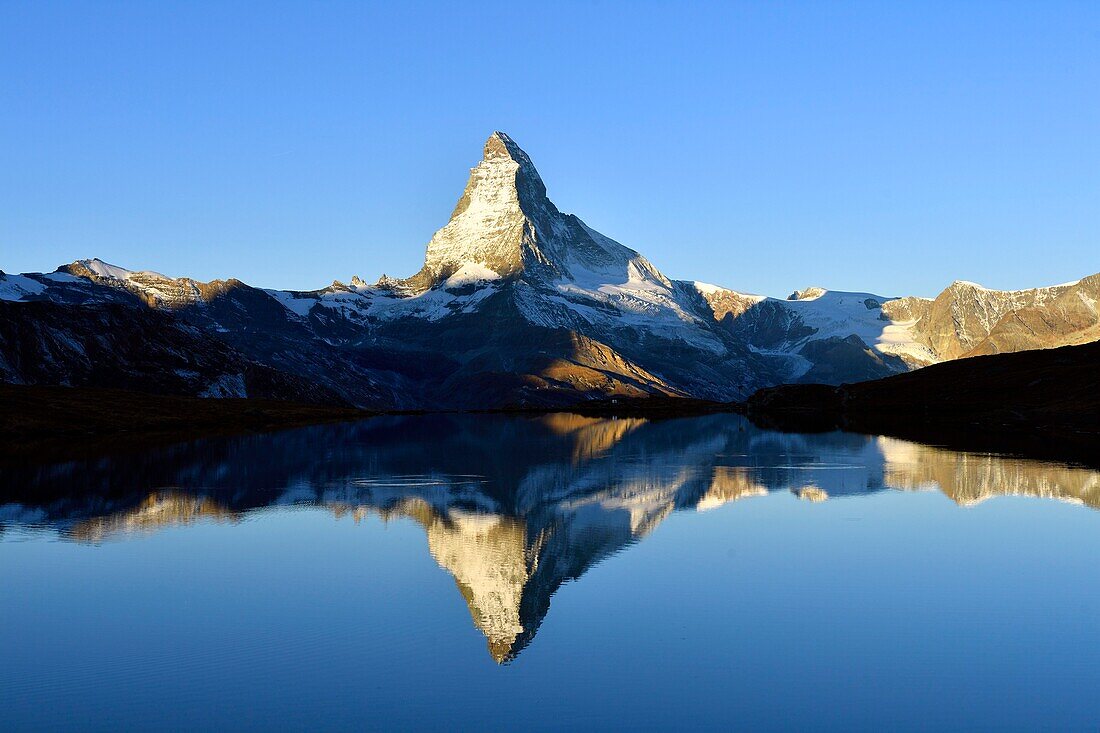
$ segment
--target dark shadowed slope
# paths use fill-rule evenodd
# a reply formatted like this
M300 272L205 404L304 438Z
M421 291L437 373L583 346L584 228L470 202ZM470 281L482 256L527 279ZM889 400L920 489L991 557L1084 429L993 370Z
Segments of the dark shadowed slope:
M338 394L315 381L256 361L205 330L164 312L113 303L91 305L43 302L15 303L0 301L0 382L119 389L168 395L208 397L242 397L344 406L350 404Z
M889 434L923 441L984 450L1024 452L1096 463L1100 458L1100 342L1085 345L966 358L874 381L832 387L824 385L789 385L757 391L746 404L751 418L760 423L794 430L842 428L860 432Z
M154 395L121 390L38 386L17 386L0 384L0 458L15 456L26 458L29 454L41 451L54 460L72 455L90 454L130 446L139 447L205 436L269 430L278 428L365 417L372 413L349 408L259 399L212 399Z

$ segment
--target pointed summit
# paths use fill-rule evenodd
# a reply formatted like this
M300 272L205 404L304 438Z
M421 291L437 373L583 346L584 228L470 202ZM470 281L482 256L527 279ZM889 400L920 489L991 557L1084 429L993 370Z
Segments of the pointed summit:
M427 247L424 266L416 275L401 283L405 289L418 292L439 286L458 273L463 283L479 272L482 280L513 280L521 277L528 281L571 280L580 273L605 281L651 280L667 288L669 282L637 253L588 228L578 217L561 213L547 197L545 185L527 154L506 134L497 130L485 141L482 160L474 167L446 226L436 232Z
M537 252L538 227L535 222L560 214L546 196L545 186L526 153L506 133L494 132L484 144L482 160L472 169L466 186L452 213L448 224L437 232L428 244L424 267L406 283L417 290L435 287L465 267L490 271L503 278L511 278L520 274L528 262L544 260Z
M524 203L533 205L550 204L546 197L546 187L527 154L506 134L497 130L488 137L483 150L483 162L502 159L510 160L518 166L515 177L515 186Z
M483 148L482 162L472 170L465 190L451 215L451 221L466 211L473 203L513 205L525 210L528 215L535 214L542 208L553 206L546 197L546 188L528 155L505 133L496 130L489 136Z
M531 165L529 157L506 133L499 131L494 131L486 141L482 158L507 157L521 164Z

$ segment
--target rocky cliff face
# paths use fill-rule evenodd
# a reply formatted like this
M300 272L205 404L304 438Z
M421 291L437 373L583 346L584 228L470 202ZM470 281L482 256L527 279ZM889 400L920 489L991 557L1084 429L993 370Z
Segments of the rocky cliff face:
M407 279L383 278L371 286L357 278L314 291L260 290L234 279L207 283L115 267L96 259L74 262L48 274L0 275L0 297L17 307L40 301L92 309L113 306L160 313L230 348L239 358L309 384L345 403L378 408L551 406L610 396L681 395L717 400L741 399L762 387L784 382L846 382L874 378L966 355L1078 343L1100 337L1096 306L1100 275L1065 286L1007 293L958 282L935 299L901 298L809 288L780 301L703 283L670 280L642 255L586 226L578 217L557 210L529 156L508 136L497 131L490 136L449 221L429 241L422 270ZM0 358L8 365L4 380L34 383L77 383L82 358L25 339L0 343ZM14 359L15 349L57 354L50 369L31 368L29 359ZM100 356L123 365L140 359L137 351ZM155 380L121 380L160 390ZM37 311L17 311L26 320ZM191 392L207 393L197 382ZM179 368L168 358L165 369Z
M943 359L1088 343L1100 339L1100 322L1097 305L1100 294L1100 275L1093 275L1074 283L1046 288L1006 292L991 291L966 283L956 283L933 302L918 331Z
M485 143L482 161L474 168L448 223L434 235L428 245L423 269L403 284L415 292L445 284L460 285L476 281L523 279L530 283L547 284L560 281L607 279L609 284L620 278L623 283L635 281L670 290L672 284L638 253L591 230L576 216L562 214L547 196L546 187L527 154L504 133L494 132Z

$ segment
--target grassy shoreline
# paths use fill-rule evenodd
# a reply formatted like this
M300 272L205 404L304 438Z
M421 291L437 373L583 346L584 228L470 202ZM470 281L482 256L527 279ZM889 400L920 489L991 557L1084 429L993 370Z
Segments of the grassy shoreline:
M85 455L120 447L145 447L196 438L259 432L329 422L362 419L378 413L358 409L251 399L215 399L158 395L111 389L8 385L0 386L0 457L26 457L53 454L63 457L79 453Z

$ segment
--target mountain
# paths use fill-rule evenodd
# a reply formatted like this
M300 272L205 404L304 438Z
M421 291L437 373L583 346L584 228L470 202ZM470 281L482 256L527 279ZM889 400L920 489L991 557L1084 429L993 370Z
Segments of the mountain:
M407 279L383 277L370 286L358 277L314 291L264 290L233 279L208 283L121 268L95 259L77 261L48 274L0 275L0 297L22 325L17 336L0 331L0 378L13 383L122 386L158 392L310 399L370 408L557 406L607 397L683 396L722 401L743 399L760 388L787 382L847 382L876 378L967 355L1078 343L1100 338L1097 304L1100 275L1065 286L1007 293L958 282L934 300L808 289L783 300L747 294L705 283L669 279L639 253L591 229L577 216L557 210L529 156L507 134L492 133L446 225L429 241L422 269ZM143 352L140 338L117 338L87 357L91 333L126 334L133 311L163 315L165 326L158 357ZM180 354L225 353L210 365L183 364ZM279 389L259 389L247 375L262 367ZM54 305L48 319L32 306L43 301ZM86 364L102 360L112 368L96 374ZM26 355L50 353L48 369ZM159 379L165 375L195 372L192 380ZM79 343L81 348L55 349L58 343Z

